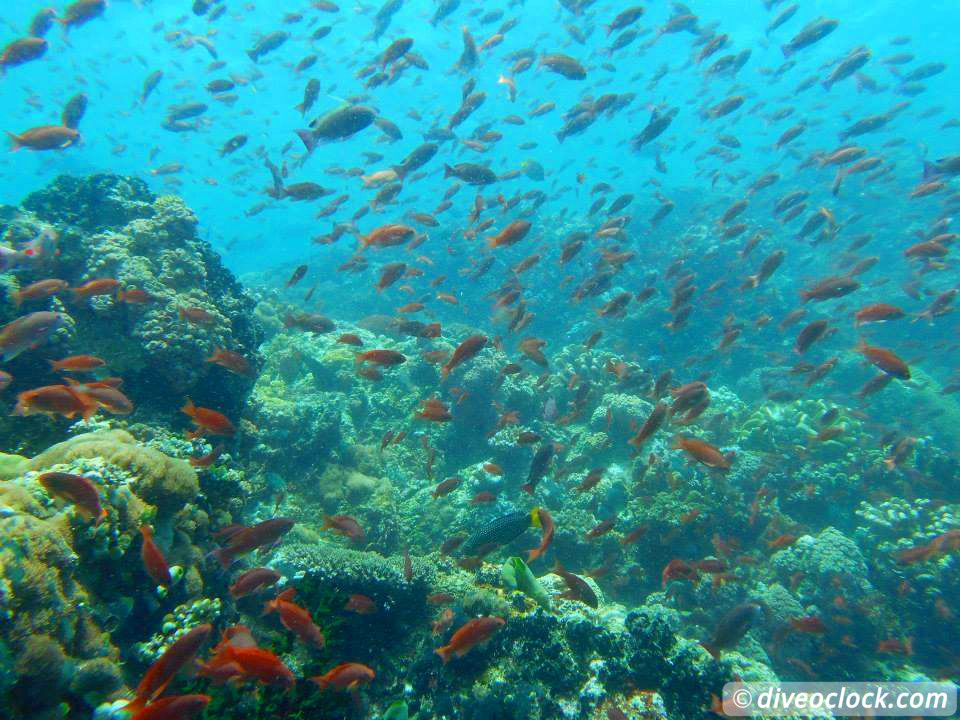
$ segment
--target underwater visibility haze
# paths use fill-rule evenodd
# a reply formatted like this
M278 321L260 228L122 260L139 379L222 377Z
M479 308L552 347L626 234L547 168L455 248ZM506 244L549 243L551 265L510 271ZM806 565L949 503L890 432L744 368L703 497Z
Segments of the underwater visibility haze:
M12 720L444 719L475 720L688 720L722 716L721 689L730 680L955 681L960 673L960 410L956 300L960 201L959 8L955 1L691 0L687 3L595 0L19 0L0 7L0 94L10 151L0 156L0 534L0 717Z

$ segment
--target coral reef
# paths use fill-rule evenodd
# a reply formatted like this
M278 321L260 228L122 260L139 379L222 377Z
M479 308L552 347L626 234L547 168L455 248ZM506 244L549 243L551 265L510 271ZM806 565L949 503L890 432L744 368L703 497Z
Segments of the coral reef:
M30 195L0 228L9 237L32 237L42 231L56 233L59 255L21 270L11 291L45 277L58 277L76 288L93 279L110 278L120 282L121 292L144 291L146 298L135 302L115 293L77 300L65 296L43 301L72 320L70 337L49 348L50 353L95 352L109 359L109 371L124 378L125 392L143 412L173 413L187 396L237 416L251 381L205 361L220 347L245 355L254 364L263 333L252 312L254 304L207 243L197 236L197 218L178 196L154 196L140 180L111 175L94 175L87 178L60 177L48 187ZM10 368L20 387L41 376L26 361L13 363ZM0 322L13 317L16 309L11 302L0 309Z

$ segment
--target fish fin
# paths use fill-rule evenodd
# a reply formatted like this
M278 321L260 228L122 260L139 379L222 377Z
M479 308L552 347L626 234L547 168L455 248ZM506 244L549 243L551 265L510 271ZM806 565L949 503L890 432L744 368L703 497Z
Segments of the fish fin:
M308 154L313 152L316 146L317 141L313 134L312 130L297 129L296 133L300 138L307 150Z

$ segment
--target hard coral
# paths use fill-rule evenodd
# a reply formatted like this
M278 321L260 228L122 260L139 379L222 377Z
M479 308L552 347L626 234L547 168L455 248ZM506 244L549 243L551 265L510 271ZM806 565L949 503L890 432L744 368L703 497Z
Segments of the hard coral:
M136 477L131 487L139 497L148 503L156 506L161 514L175 512L197 495L199 488L196 472L186 461L170 457L154 449L138 444L130 434L121 430L110 430L79 435L52 446L29 461L26 469L39 471L60 463L66 463L79 458L102 458L107 462L128 470Z

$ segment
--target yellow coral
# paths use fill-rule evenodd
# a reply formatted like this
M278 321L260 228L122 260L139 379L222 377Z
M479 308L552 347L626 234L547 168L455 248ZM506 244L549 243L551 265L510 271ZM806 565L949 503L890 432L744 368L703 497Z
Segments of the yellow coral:
M102 458L109 463L129 471L137 477L131 487L139 497L148 503L157 507L159 512L175 511L194 498L199 491L199 482L195 471L186 461L170 457L157 450L139 445L129 433L121 430L112 430L83 434L52 446L28 462L25 469L40 471L57 464L66 463L79 458Z

